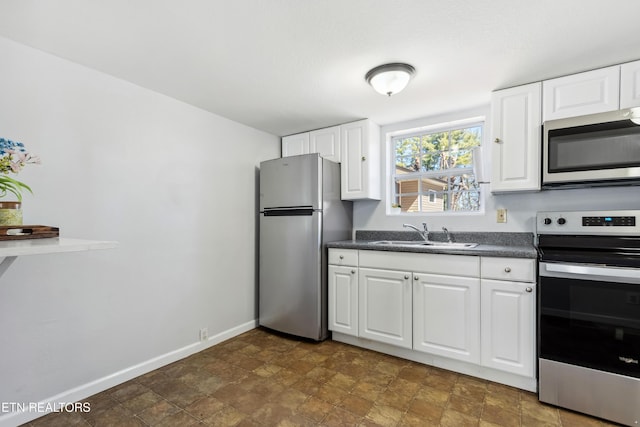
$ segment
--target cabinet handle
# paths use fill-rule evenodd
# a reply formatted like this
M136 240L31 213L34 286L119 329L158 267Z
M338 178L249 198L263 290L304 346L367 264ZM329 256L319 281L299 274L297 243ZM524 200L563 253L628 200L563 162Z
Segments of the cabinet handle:
M500 138L495 138L494 143L500 143L501 142Z
M503 270L507 273L510 273L511 272L511 268L510 267L507 267Z
M366 161L366 157L364 156L363 155L361 159L363 160L361 161Z
M404 278L404 279L408 279L411 277L409 275L405 275Z
M530 293L534 290L530 287L528 287L524 290L526 290L526 292Z
M357 272L355 270L351 270L351 274L355 274Z

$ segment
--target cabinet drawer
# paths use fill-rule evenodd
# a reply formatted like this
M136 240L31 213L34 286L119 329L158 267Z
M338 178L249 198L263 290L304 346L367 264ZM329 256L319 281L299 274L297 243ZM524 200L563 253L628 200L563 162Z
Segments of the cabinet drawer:
M528 282L535 282L535 271L536 261L532 259L514 258L486 257L482 257L481 262L481 277L489 279L506 280Z
M339 265L358 266L358 251L353 249L336 249L330 248L328 251L328 263L334 265Z

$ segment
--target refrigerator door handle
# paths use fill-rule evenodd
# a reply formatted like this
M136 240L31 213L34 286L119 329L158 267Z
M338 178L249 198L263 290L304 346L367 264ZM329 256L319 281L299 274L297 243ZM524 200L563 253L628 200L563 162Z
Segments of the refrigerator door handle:
M315 210L311 208L291 208L289 209L284 209L264 210L264 217L271 216L312 216Z

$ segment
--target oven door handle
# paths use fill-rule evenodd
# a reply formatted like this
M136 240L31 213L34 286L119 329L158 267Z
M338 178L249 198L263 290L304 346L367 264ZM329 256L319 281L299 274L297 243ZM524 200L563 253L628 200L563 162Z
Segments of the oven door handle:
M640 277L640 269L613 268L609 267L591 266L568 264L545 263L541 263L541 267L540 276L554 276L551 274L544 274L544 272L558 273L562 273L580 276L596 276L600 278L611 278L634 279L638 280Z

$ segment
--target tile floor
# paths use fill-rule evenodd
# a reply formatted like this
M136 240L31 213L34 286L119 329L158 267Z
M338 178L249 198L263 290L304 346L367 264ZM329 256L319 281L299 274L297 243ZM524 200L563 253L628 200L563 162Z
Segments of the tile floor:
M27 424L34 427L81 426L382 426L577 426L584 427L613 425L593 418L539 403L535 394L490 382L335 342L309 343L255 329L182 360L90 397L91 411L86 413L60 413L46 416Z

